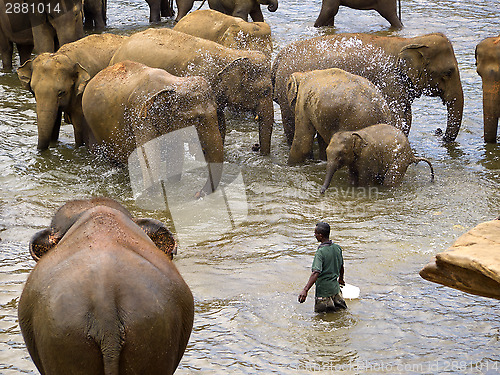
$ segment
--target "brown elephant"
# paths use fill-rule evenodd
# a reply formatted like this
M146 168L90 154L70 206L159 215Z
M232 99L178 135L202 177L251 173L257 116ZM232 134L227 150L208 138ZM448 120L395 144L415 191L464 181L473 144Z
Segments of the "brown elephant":
M269 155L274 115L271 76L269 60L263 53L256 51L242 51L222 46L215 42L200 38L166 28L160 29L150 29L132 35L116 52L112 59L111 64L127 60L137 61L151 67L161 68L176 76L202 76L209 82L216 98L219 127L224 142L225 134L225 124L224 109L228 107L251 112L257 116L259 127L260 152L264 155Z
M125 165L133 151L152 140L169 133L192 126L196 129L204 155L210 169L209 178L201 191L192 193L208 194L214 191L221 179L223 158L223 143L218 129L216 107L212 92L205 78L195 76L185 77L176 77L161 69L152 68L136 62L126 61L106 68L99 73L88 83L82 98L82 105L84 116L94 136L96 143L93 147L100 146L109 158ZM160 169L162 152L170 153L171 157L165 157L173 161L175 156L184 152L184 142L178 141L167 150L156 149L148 150L149 170L153 172ZM165 176L155 175L154 181L175 175L183 169L178 164L166 160L169 164Z
M411 127L411 106L414 100L423 94L440 97L447 108L448 114L447 125L444 140L448 142L456 139L462 122L464 99L457 61L450 41L443 34L437 33L412 38L386 37L364 34L339 34L319 37L293 42L279 52L273 63L272 76L274 87L274 100L280 105L283 125L289 144L293 142L294 124L294 113L288 104L287 93L287 84L291 73L336 67L367 78L381 90L394 116L398 127L408 135Z
M34 94L36 101L38 136L38 149L43 150L48 148L51 142L57 142L63 111L67 122L73 124L76 146L80 146L89 142L89 135L82 119L81 96L88 81L103 68L107 67L112 56L115 51L127 37L111 34L94 34L63 46L54 54L45 53L41 54L34 59L27 62L18 69L18 75L22 83Z
M268 10L272 12L276 11L278 7L278 0L208 0L209 6L212 9L225 14L240 18L248 22L248 17L250 16L254 22L264 22L264 18L259 5L268 5ZM195 0L176 0L178 11L175 21L177 22L187 15L192 8Z
M434 178L434 172L431 162L424 158L418 158L414 156L408 140L402 131L388 124L377 124L359 130L338 132L333 135L326 151L327 155L327 171L324 184L321 189L322 195L329 186L335 172L344 166L349 167L350 182L354 185L361 185L380 184L390 187L400 184L409 165L423 161L429 164L431 171L431 182Z
M477 45L475 53L476 59L477 71L482 80L483 98L484 139L485 142L492 143L497 143L497 137L498 123L500 116L500 37L491 37L482 41Z
M379 89L367 79L336 68L331 69L317 70L303 73L297 72L291 75L288 84L288 99L290 106L295 112L295 131L288 162L291 165L302 162L312 153L314 136L317 132L319 143L321 160L326 158L325 149L331 138L337 131L356 130L380 123L391 123L392 115L385 99Z
M328 26L334 26L334 18L337 14L340 6L346 6L354 9L365 10L375 10L390 23L392 28L399 29L403 27L401 20L401 0L399 0L399 15L398 17L396 0L323 0L320 13L314 25L315 27Z
M0 51L2 60L3 70L12 70L12 64L13 46L16 44L20 59L20 65L24 64L30 57L34 47L31 29L31 24L27 15L22 13L13 11L14 7L22 7L23 0L14 0L10 1L0 0Z
M171 254L176 248L176 242L167 227L156 219L134 219L126 209L117 202L109 198L69 201L55 213L50 227L35 234L30 242L30 251L37 263L28 278L19 301L18 316L22 334L31 358L41 374L173 374L183 355L192 330L194 314L194 301L190 289L171 260Z
M260 51L270 58L273 51L270 26L264 22L247 22L237 17L230 16L214 10L207 9L205 10L197 10L184 17L174 26L173 30L183 32L198 37L216 42L224 46L236 49L245 50L255 50Z

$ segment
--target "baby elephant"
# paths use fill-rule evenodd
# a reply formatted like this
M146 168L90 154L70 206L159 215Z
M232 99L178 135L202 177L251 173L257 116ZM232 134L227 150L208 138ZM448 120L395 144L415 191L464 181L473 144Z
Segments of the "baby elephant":
M327 171L324 184L321 189L322 194L326 191L335 172L344 166L348 166L351 183L355 185L381 184L385 186L395 186L401 182L409 165L423 161L429 164L431 171L431 182L435 179L432 165L428 159L415 157L412 151L408 140L402 131L390 125L384 124L378 124L356 131L345 131L334 134L327 148Z

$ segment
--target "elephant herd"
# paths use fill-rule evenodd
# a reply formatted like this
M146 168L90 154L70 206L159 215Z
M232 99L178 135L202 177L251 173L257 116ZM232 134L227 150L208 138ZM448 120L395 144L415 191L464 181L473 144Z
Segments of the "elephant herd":
M191 126L195 128L210 171L208 181L195 195L209 194L216 189L222 174L226 129L225 108L252 113L258 125L259 144L252 147L263 155L270 155L274 116L273 102L279 104L286 141L290 147L288 164L298 164L313 156L313 142L317 139L320 159L327 160L327 171L321 193L325 192L337 170L347 165L351 182L360 185L377 183L392 187L400 183L409 164L426 161L434 178L433 166L427 159L414 157L407 138L411 127L413 101L422 95L440 97L447 110L447 125L443 139L447 143L456 139L462 122L464 99L457 61L451 44L445 35L438 33L409 38L376 36L364 34L336 34L291 42L271 61L272 46L269 26L263 22L250 23L212 10L191 12L173 28L153 28L128 36L94 34L63 45L57 52L40 54L22 65L17 71L19 79L36 97L38 149L44 150L57 141L62 118L74 126L75 144L105 155L113 162L124 165L134 150L163 135ZM37 264L28 279L19 303L19 323L31 357L41 373L173 374L185 350L193 324L193 296L171 260L176 251L176 242L165 224L151 219L136 219L120 204L108 198L70 201L56 212L49 228L36 234L30 242L30 251ZM487 38L476 47L477 71L484 81L484 141L495 142L500 110L500 38ZM173 152L183 153L185 148L173 146Z

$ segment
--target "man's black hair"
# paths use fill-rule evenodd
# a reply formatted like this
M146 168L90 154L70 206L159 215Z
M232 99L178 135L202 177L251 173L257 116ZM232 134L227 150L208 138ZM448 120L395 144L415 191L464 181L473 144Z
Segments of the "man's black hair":
M330 232L330 227L328 223L324 222L320 222L316 224L316 229L319 234L326 238L329 238Z

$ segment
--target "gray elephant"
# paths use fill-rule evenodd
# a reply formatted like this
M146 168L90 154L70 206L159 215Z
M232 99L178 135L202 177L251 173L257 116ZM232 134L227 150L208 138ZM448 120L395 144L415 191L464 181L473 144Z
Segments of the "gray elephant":
M477 45L475 53L476 59L477 71L482 80L483 100L484 136L484 141L490 143L497 143L497 137L498 123L500 116L500 37L491 37L482 41Z
M111 34L95 34L65 45L60 48L57 53L50 54L46 53L41 54L32 61L30 60L18 69L18 75L22 83L33 92L36 100L38 135L38 149L43 150L47 149L51 142L57 141L60 129L62 112L64 111L66 121L74 125L75 145L80 146L89 142L89 134L83 122L81 103L81 96L88 81L101 70L107 66L114 52L127 37Z
M31 30L31 24L27 15L20 12L14 12L14 7L19 10L23 3L23 0L14 0L10 1L0 0L0 50L3 68L5 70L12 70L12 57L14 44L16 44L20 59L20 65L24 64L30 57L33 50L33 38Z
M325 149L331 138L337 131L356 130L380 123L391 123L392 115L384 97L379 89L367 79L336 68L322 70L317 70L303 73L297 72L292 74L288 83L288 99L290 106L295 111L295 131L288 162L291 165L303 162L312 153L314 136L317 132L320 148L320 158L325 159Z
M176 248L176 242L167 227L156 219L134 219L126 209L117 202L109 198L69 201L55 214L50 227L35 234L30 242L30 251L37 263L27 279L18 306L19 325L30 356L41 374L173 374L183 355L192 330L194 314L194 301L190 289L171 260L172 253Z
M223 158L223 143L218 129L216 107L212 92L208 83L204 78L192 76L188 77L176 77L161 69L151 68L137 62L125 61L106 68L99 73L88 83L82 98L82 106L85 119L93 133L96 143L93 147L100 146L109 158L125 165L133 151L150 141L165 134L191 126L195 127L207 163L210 169L209 178L201 191L192 193L202 195L213 193L221 178ZM160 152L167 152L172 156L166 157L167 161L184 152L184 143L178 142L166 150L152 150L148 156L150 172L145 171L145 175L161 170ZM181 166L170 164L168 174L177 175L173 171L182 170ZM166 176L156 175L154 181L158 180Z
M248 22L248 16L250 16L254 22L264 22L264 18L259 5L267 5L269 11L274 12L278 9L278 0L208 0L209 6L212 9L228 15L231 15L242 19ZM180 21L193 7L194 0L176 0L178 12L175 22Z
M224 108L229 107L254 113L258 117L260 150L261 154L266 155L270 154L270 146L274 115L271 76L269 60L263 53L256 51L242 51L224 47L217 43L166 28L161 29L150 29L132 35L116 52L112 59L111 64L127 60L133 60L155 68L161 68L176 76L202 76L209 82L216 98L219 127L223 141L225 136L225 125Z
M399 15L398 17L396 0L323 0L320 13L314 25L315 27L328 26L334 26L334 18L338 12L340 6L346 6L354 9L367 10L375 10L390 23L392 28L399 29L403 27L401 20L401 0L399 0Z
M97 31L101 31L105 29L107 17L106 18L107 8L107 0L85 0L83 3L84 25L85 29L93 29Z
M34 49L37 53L52 52L57 51L60 46L78 40L84 36L83 25L83 9L82 0L23 0L29 10L35 10L28 12L34 43Z
M274 100L280 105L283 125L289 144L293 142L294 124L294 113L288 104L287 93L287 84L291 73L336 67L367 78L381 90L394 116L398 127L408 135L411 127L411 106L414 100L423 94L440 98L447 107L448 117L444 140L448 142L456 139L462 122L464 99L458 66L451 42L442 34L438 33L412 38L386 37L364 34L339 34L319 37L293 42L279 52L273 63L272 76L274 87Z
M207 9L205 10L197 10L184 17L174 26L173 30L183 32L198 37L216 42L227 47L243 50L255 50L260 51L270 58L273 51L270 26L264 22L247 22L238 17L230 16L214 10Z
M349 170L350 182L355 185L361 185L380 184L390 187L400 184L409 165L423 161L430 166L432 182L434 178L434 173L432 165L428 159L415 157L413 153L408 140L402 131L388 124L377 124L355 131L347 131L339 132L333 135L327 148L327 171L324 183L321 189L322 195L329 186L333 176L342 166L347 166Z

